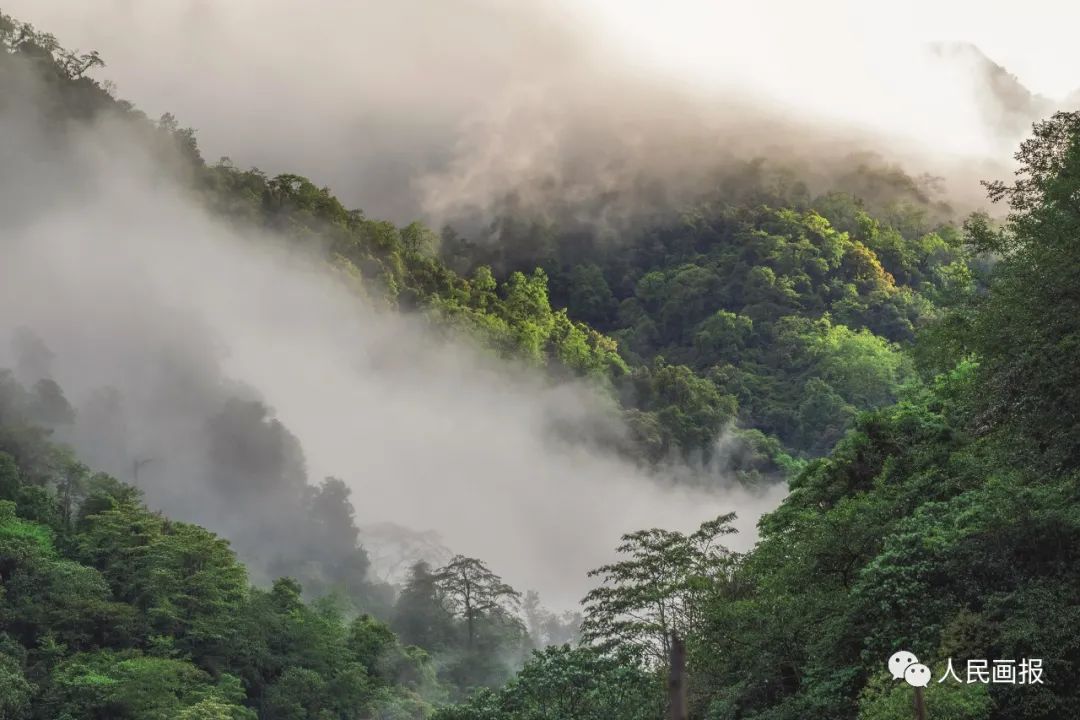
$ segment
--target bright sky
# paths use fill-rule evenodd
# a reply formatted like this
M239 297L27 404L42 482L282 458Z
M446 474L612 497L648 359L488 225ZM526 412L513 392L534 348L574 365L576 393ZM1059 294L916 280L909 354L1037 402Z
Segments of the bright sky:
M1009 1L993 0L907 0L901 3L872 0L753 0L745 3L722 0L556 0L569 13L601 30L602 50L622 52L633 65L646 72L662 71L672 81L690 84L696 91L723 99L725 91L736 86L793 115L832 120L881 131L911 146L975 157L1005 157L1019 138L1004 138L988 128L980 109L980 85L973 80L974 54L944 62L928 53L929 42L970 43L1018 78L1030 91L1057 100L1080 88L1080 43L1075 43L1075 28L1080 26L1080 4L1056 0Z
M974 54L944 61L927 53L927 42L970 43L1015 75L1027 89L1057 100L1080 88L1079 2L1062 0L639 0L227 0L1 0L7 10L57 34L66 47L98 48L109 64L102 76L115 80L122 94L153 114L169 109L200 130L204 145L274 165L273 149L295 144L293 140L249 138L247 129L229 134L239 120L266 128L266 115L284 97L306 111L272 119L293 136L321 138L334 119L367 104L399 113L379 127L393 129L397 124L455 122L439 115L440 104L451 108L445 115L473 110L518 82L516 72L560 65L559 40L566 24L582 31L573 37L593 48L607 66L661 76L722 104L749 96L792 119L822 120L839 134L854 126L879 132L907 148L970 157L1005 159L1012 154L1027 122L1047 112L1044 107L1012 124L1006 137L986 98L974 72ZM327 175L332 157L310 157L308 171ZM367 138L379 154L387 132L351 138L354 145ZM555 15L516 12L524 8L553 10ZM519 25L531 16L538 26L524 30ZM339 187L345 180L330 173L327 179ZM353 158L347 164L369 166L364 158ZM362 31L378 27L378 37Z
M753 0L745 3L722 0L564 0L595 15L636 51L673 68L709 73L737 62L745 73L748 65L776 62L788 65L805 61L810 68L868 60L887 65L889 48L910 47L929 41L961 41L973 43L1020 78L1031 90L1057 98L1080 87L1080 47L1074 34L1080 22L1080 4L1062 0L907 0L898 3L873 0Z

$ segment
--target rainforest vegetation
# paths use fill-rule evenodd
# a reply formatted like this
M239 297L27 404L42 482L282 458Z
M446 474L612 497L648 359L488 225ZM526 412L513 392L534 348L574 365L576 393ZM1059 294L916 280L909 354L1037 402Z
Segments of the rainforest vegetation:
M204 161L192 132L168 115L154 122L88 75L100 58L66 51L49 35L0 15L0 113L16 113L14 87L29 74L40 84L48 131L61 153L73 126L115 120L220 219L321 253L328 278L388 312L417 314L433 332L461 336L552 379L579 378L611 397L630 430L616 451L651 468L686 460L717 468L699 482L790 483L790 494L759 523L760 541L746 554L726 549L733 516L720 516L688 534L654 527L611 539L619 559L596 570L579 619L554 615L505 581L480 558L455 556L439 568L417 561L399 588L371 579L347 484L332 477L313 485L294 467L295 439L256 402L223 406L212 430L222 442L277 448L274 463L251 466L223 454L213 471L238 509L272 496L288 512L293 552L270 561L278 579L255 581L233 550L258 551L258 538L227 539L146 507L139 489L90 467L54 436L73 418L63 388L46 376L29 385L0 373L0 720L241 719L650 720L666 713L665 674L673 634L686 640L690 717L703 720L897 719L910 717L910 688L889 678L884 659L900 647L914 652L940 676L947 658L1042 658L1045 682L1032 685L931 683L926 694L931 718L1053 720L1080 715L1080 365L1080 206L1080 114L1060 113L1038 124L1018 152L1018 177L987 186L1006 219L959 218L921 182L869 158L820 191L770 161L730 167L697 201L628 230L564 226L556 219L509 213L473 237L416 223L401 227L349 208L309 179ZM24 358L49 353L30 332L13 339Z

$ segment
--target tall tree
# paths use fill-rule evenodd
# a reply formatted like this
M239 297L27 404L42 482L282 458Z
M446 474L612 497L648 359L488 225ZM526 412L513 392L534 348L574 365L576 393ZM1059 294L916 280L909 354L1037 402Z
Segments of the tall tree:
M520 594L490 570L481 560L457 555L445 566L435 572L434 578L449 609L466 622L466 648L472 650L475 646L478 620L488 615L512 614L520 604Z
M688 534L662 529L643 530L624 535L617 552L627 558L591 571L589 577L601 577L602 585L588 593L582 602L584 606L583 639L605 648L617 648L634 651L647 663L662 667L670 658L672 634L688 637L699 628L703 601L726 574L736 556L716 541L721 537L737 531L729 524L736 518L733 512L702 524L695 532Z
M994 182L987 184L992 201L1006 201L1010 208L1006 225L998 231L983 217L968 223L969 236L977 248L1000 256L992 275L989 291L975 304L969 348L979 355L982 385L977 394L982 427L1000 429L1002 438L1011 440L1015 452L1044 467L1080 468L1080 365L1075 361L1080 342L1080 294L1076 280L1076 268L1080 266L1080 137L1080 112L1059 113L1035 126L1033 136L1024 142L1015 157L1020 163L1015 183Z
M418 561L410 569L408 577L397 599L392 627L404 644L420 646L430 650L442 650L451 642L453 630L453 619L441 599L441 591L434 572L427 562Z

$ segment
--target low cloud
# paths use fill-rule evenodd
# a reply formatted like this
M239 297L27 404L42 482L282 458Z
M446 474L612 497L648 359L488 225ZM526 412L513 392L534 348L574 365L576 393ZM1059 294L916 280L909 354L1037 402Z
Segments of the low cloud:
M130 482L139 461L138 481L152 505L183 519L199 521L235 540L242 554L256 561L256 578L290 543L294 506L276 504L269 479L265 498L254 492L239 506L232 483L264 468L267 476L340 477L351 487L359 525L390 521L419 530L435 530L453 551L482 557L513 584L538 589L549 604L570 607L587 587L586 571L609 559L621 533L648 526L689 528L723 511L739 510L748 546L756 516L779 501L779 488L758 495L737 488L719 492L676 487L605 450L602 438L621 431L610 401L583 384L551 384L534 371L502 363L462 343L432 336L420 319L373 309L331 278L322 262L256 231L228 226L207 213L137 144L122 123L74 131L69 144L47 146L30 119L1 114L0 154L13 161L0 176L4 262L0 271L0 333L8 337L27 327L50 349L37 360L10 349L0 365L19 368L26 382L48 374L59 383L76 409L76 423L57 430L93 464ZM255 424L280 420L281 428L259 435L260 444L221 448L207 428L242 433L243 410L220 419L232 399L263 402L272 412Z

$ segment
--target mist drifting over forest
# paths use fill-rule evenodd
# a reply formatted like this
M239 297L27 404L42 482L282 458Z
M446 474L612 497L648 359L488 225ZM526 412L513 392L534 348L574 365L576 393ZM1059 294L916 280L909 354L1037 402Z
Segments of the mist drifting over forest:
M48 141L35 139L33 115L5 120L5 156L26 169L5 175L9 252L20 261L6 263L4 331L30 326L56 356L55 364L38 370L67 389L80 417L71 440L103 468L125 477L139 459L151 460L141 474L152 503L230 534L241 549L266 543L265 523L281 522L277 509L216 517L212 471L190 473L209 462L206 424L230 397L257 400L299 440L292 472L313 481L336 475L366 499L356 507L360 524L391 520L419 530L436 529L452 548L520 569L510 576L569 605L580 592L583 572L604 557L620 533L642 525L690 526L720 509L739 509L746 529L782 495L776 486L755 496L733 487L717 497L678 489L589 444L588 436L624 432L600 399L573 385L548 386L482 357L462 343L432 340L416 322L364 308L327 282L309 259L250 240L251 230L224 227L187 198L116 125L81 131L75 158L42 163ZM169 111L196 128L204 153L267 169L299 168L380 217L459 223L484 239L488 220L506 207L603 229L609 235L692 200L731 165L757 157L782 157L822 192L866 157L952 176L930 188L962 206L973 198L973 175L1002 164L989 150L1009 146L1043 99L1007 94L978 50L932 48L915 63L895 109L915 114L920 104L949 95L948 112L981 141L932 161L917 137L892 135L869 119L829 120L808 105L796 114L728 71L709 89L627 61L626 53L558 3L499 4L476 0L438 5L412 1L298 7L290 3L185 3L10 6L82 47L100 48L109 65L95 72L150 112ZM612 493L626 501L619 514L599 523L593 508ZM567 445L551 429L580 425L585 442ZM116 415L98 419L110 391L118 391ZM330 29L321 19L332 10L339 19Z
M110 3L12 3L9 9L51 29L73 47L99 49L110 65L103 75L153 117L169 111L196 130L208 159L229 155L239 166L299 172L330 186L349 204L402 223L421 218L437 225L470 213L488 213L509 195L528 206L621 217L692 198L726 160L769 156L804 165L822 188L852 153L873 153L910 171L945 177L948 196L967 207L982 203L978 180L1000 174L1012 149L1032 121L1054 107L1054 101L1030 91L970 43L923 43L917 33L837 38L846 25L840 7L822 9L836 22L836 36L799 33L805 10L765 3L761 8L685 3L670 14L680 31L715 34L715 42L690 44L689 60L661 45L663 27L635 34L642 7L579 4L549 0L509 3L476 0L337 3L239 2Z
M364 501L356 506L360 523L390 519L418 529L437 529L454 550L485 555L494 563L522 568L521 579L570 606L580 593L584 572L606 557L613 538L641 524L684 524L730 504L745 505L749 521L778 498L775 491L756 498L733 488L727 499L676 489L589 443L588 435L619 431L604 407L584 386L551 386L484 357L464 344L428 338L419 322L363 307L309 259L217 223L124 141L123 126L103 126L78 135L75 162L26 162L5 194L6 240L3 329L9 338L30 327L54 357L46 363L23 362L22 380L56 379L75 406L77 419L69 438L94 466L130 479L132 462L152 460L139 474L151 503L229 534L243 553L266 553L268 542L290 543L290 536L271 527L294 522L270 498L248 495L253 504L222 503L219 493L244 493L243 488L216 487L208 425L231 397L264 402L304 448L237 447L223 452L270 452L274 471L304 475L315 482L328 475L342 477ZM14 159L47 157L48 148L34 145L32 125L5 122L4 155ZM619 515L597 518L594 511L600 497L624 497ZM555 430L585 439L571 444L557 438ZM6 366L19 367L19 358L6 355Z
M723 66L711 86L636 61L591 19L557 2L494 3L477 0L438 4L410 0L398 3L208 3L8 4L74 46L100 49L109 64L95 74L115 82L120 94L153 113L170 111L197 130L204 154L270 170L299 169L383 218L457 223L484 239L487 222L505 207L602 228L610 235L690 201L731 164L757 157L780 157L820 191L868 157L946 178L926 189L966 208L981 194L973 178L1005 167L1001 153L1051 101L1031 94L971 46L908 47L905 83L892 89L893 126L866 116L832 119L787 87L754 84ZM656 490L655 479L587 447L554 447L547 436L553 423L610 423L601 406L573 387L541 387L479 357L460 343L434 345L413 322L360 308L298 259L265 247L253 252L243 230L223 228L168 184L115 127L83 132L76 165L54 163L7 175L8 218L24 218L6 234L22 261L7 264L5 330L31 326L56 354L55 378L81 403L100 403L102 388L118 388L126 403L115 457L101 457L104 466L119 474L141 454L163 460L144 470L151 501L218 528L247 520L209 517L200 479L186 476L206 455L202 424L231 395L262 400L304 447L296 469L311 478L339 475L368 498L357 510L363 521L394 519L419 529L437 528L456 549L490 555L495 564L539 565L520 579L567 594L557 578L579 575L602 554L582 558L574 571L562 567L571 547L608 547L619 532L642 524L675 524L703 499L692 494ZM913 119L934 102L935 119L959 124L972 141L962 147L929 147ZM4 154L15 161L40 157L45 142L26 139L32 120L12 130L8 118ZM597 528L591 506L625 483L628 519ZM778 499L776 491L754 500L735 495L706 504L743 510L749 522ZM80 432L103 432L98 421L79 424Z
M601 438L625 432L602 396L572 382L552 385L457 341L431 337L417 320L364 306L309 256L251 228L231 227L211 217L176 179L149 146L132 141L132 128L117 119L77 130L63 155L37 132L45 123L34 83L28 82L4 118L5 226L2 333L17 340L4 348L4 361L28 387L44 377L57 381L75 407L75 424L58 430L94 467L131 481L138 462L138 480L150 503L180 517L218 528L252 561L289 553L296 508L273 497L274 487L244 487L259 471L315 483L328 475L343 478L359 498L356 521L362 525L390 520L418 530L436 530L454 551L481 555L512 570L507 576L567 608L581 596L585 572L609 557L614 538L642 524L687 525L729 507L745 508L744 529L751 535L754 518L781 496L777 487L753 493L733 487L722 496L672 487L670 480L635 466L600 446ZM220 415L231 400L266 404L233 420L282 427L272 445L243 443L243 428L228 436L230 418ZM619 515L596 516L601 498L621 497ZM27 328L41 352L16 342ZM236 447L214 439L215 434L237 440Z
M652 720L664 705L661 677L679 637L688 641L692 718L734 718L776 707L785 720L819 709L879 720L907 700L855 660L884 653L914 601L891 583L898 573L941 572L917 587L958 584L906 642L931 664L959 642L1017 657L1031 649L1019 630L979 647L971 617L1009 625L962 585L968 538L911 551L927 535L1011 533L1014 506L1069 507L1028 477L1053 478L1075 466L1065 395L1044 399L1003 352L1014 336L994 336L1017 307L1033 348L1046 318L1015 289L1041 285L1024 266L1054 267L1021 220L1043 185L987 187L1076 129L1069 113L1055 115L1013 156L1035 122L1076 103L1061 73L1018 78L976 20L972 36L930 36L956 20L949 11L924 29L841 2L820 7L830 26L804 7L687 2L670 14L636 2L554 0L131 2L14 1L0 12L0 535L32 549L0 560L0 690L21 699L12 718L81 717L85 678L184 677L202 690L166 692L154 712L231 710L228 717L506 719L568 677L589 684L598 717ZM981 720L1025 705L1017 696L941 688L931 697ZM88 627L33 614L76 597ZM1050 511L1026 524L1039 539L1061 531ZM1049 430L1028 440L1014 420L1023 411ZM93 712L136 707L120 689Z

